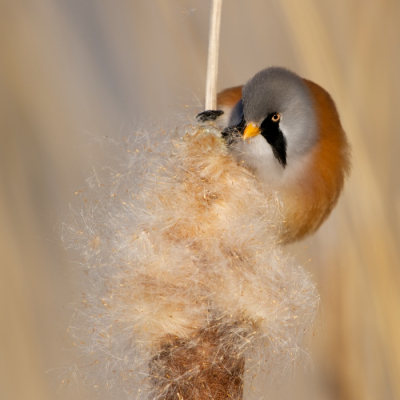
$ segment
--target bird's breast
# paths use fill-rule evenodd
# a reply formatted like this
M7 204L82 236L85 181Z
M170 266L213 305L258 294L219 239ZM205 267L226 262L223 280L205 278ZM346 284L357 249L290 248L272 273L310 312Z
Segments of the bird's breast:
M232 150L235 156L239 161L243 162L246 167L252 170L259 180L261 182L266 185L277 185L282 183L282 180L285 174L285 169L279 162L275 156L271 146L262 135L258 135L248 140L237 140L232 146Z

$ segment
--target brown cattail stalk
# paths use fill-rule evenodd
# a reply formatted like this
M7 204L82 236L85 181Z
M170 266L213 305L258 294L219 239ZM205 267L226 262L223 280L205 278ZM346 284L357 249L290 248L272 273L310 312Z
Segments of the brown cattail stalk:
M152 358L149 365L151 381L153 388L150 398L170 400L174 399L197 400L208 399L220 400L225 399L242 400L243 393L245 357L240 351L237 343L228 336L218 324L210 325L197 331L188 339L169 336L164 337L160 344L160 348L158 354Z

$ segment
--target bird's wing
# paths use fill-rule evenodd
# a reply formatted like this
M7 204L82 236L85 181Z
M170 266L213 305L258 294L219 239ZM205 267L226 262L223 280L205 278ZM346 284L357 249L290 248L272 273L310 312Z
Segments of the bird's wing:
M218 108L233 108L241 98L242 96L242 90L243 86L235 86L237 87L228 88L222 91L217 94L217 100Z
M225 113L220 117L218 121L221 126L225 128L229 126L238 124L242 117L242 107L241 103L242 91L243 86L238 86L229 88L222 91L217 94L217 108Z

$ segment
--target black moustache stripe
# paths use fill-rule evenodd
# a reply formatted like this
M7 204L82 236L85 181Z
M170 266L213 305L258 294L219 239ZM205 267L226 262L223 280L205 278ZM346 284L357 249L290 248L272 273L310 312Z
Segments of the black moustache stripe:
M262 123L260 127L261 131L261 135L265 138L272 148L274 155L282 166L286 168L287 162L287 142L285 137L279 127L279 122L273 122L269 115Z

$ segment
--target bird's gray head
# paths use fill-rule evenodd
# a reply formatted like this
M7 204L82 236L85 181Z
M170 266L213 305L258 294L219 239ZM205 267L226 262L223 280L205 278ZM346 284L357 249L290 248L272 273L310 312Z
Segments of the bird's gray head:
M317 140L316 115L311 94L305 82L297 75L283 68L271 67L258 72L244 87L242 96L244 123L244 139L253 138L249 142L253 145L247 148L248 156L255 158L262 157L263 152L260 146L275 157L274 163L279 162L280 168L284 168L309 151ZM265 147L267 141L270 148Z

